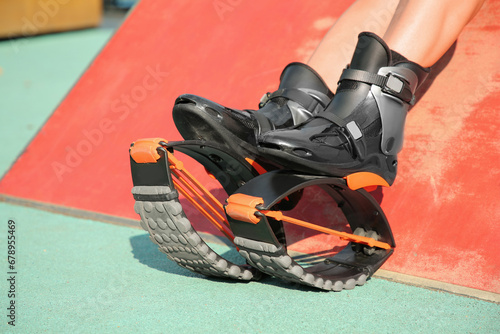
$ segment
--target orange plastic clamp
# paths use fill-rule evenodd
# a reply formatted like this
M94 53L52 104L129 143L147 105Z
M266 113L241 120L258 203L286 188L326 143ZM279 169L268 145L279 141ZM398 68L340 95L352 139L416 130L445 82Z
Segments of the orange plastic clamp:
M370 188L370 190L373 190L373 187L382 186L389 187L389 185L385 179L378 175L370 172L356 172L343 178L346 179L348 187L352 190L356 190L362 188Z
M130 155L136 163L156 163L160 156L157 151L157 147L162 146L158 143L162 141L167 141L162 138L147 138L145 139L141 139L134 142L130 149Z
M233 194L227 199L226 212L228 215L234 219L254 224L256 224L262 219L254 214L257 210L255 206L262 205L264 202L262 198L255 197L243 194Z

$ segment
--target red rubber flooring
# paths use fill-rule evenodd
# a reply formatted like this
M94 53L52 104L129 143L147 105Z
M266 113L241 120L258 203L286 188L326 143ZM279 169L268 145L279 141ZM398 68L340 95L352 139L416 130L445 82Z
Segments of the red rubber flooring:
M0 183L0 192L6 195L107 214L137 219L130 190L132 186L129 168L128 146L134 140L145 137L163 137L173 141L181 139L174 126L170 114L175 97L183 93L192 93L210 98L226 105L239 108L254 107L264 92L274 90L282 68L291 61L306 61L328 28L350 3L342 1L309 3L304 1L291 1L284 3L223 1L207 2L166 2L159 0L142 0ZM500 293L500 254L498 244L500 213L500 138L500 120L498 116L500 100L500 26L498 22L500 3L490 0L464 31L455 46L436 67L439 76L429 81L427 91L408 116L405 147L400 157L399 174L394 186L375 193L387 215L393 229L397 245L396 252L383 268L389 270L484 290ZM314 248L314 242L303 241L301 248Z

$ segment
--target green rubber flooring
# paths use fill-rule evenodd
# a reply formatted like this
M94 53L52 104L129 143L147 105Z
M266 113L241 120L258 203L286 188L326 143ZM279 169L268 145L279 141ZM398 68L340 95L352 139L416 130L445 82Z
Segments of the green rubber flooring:
M4 232L9 218L16 222L16 326L14 330L3 323L0 332L41 333L93 333L124 332L173 333L342 333L494 333L498 331L500 320L500 307L496 304L371 278L365 286L338 293L318 291L272 278L267 278L260 282L243 283L217 279L208 279L177 266L160 253L143 230L70 217L0 202L1 219ZM7 306L6 292L9 288L7 280L3 279L0 288L4 313ZM231 251L226 246L212 245L221 254ZM0 249L6 252L6 237L2 237Z
M29 141L38 131L65 96L96 55L113 33L113 29L89 29L79 31L0 41L0 142L3 143L0 161L0 175L4 175Z
M373 278L364 286L338 293L320 291L270 278L257 282L244 283L208 278L194 274L176 265L160 253L142 230L67 216L32 208L0 202L0 252L2 259L0 285L1 333L315 333L500 333L500 305L492 303ZM112 30L95 29L31 38L24 41L0 41L0 114L0 138L4 144L0 161L0 174L6 172L111 35ZM15 234L15 263L9 268L7 237ZM227 246L211 245L219 252L231 258L238 255ZM15 326L8 325L11 300L15 303ZM9 220L16 223L14 232L8 233Z

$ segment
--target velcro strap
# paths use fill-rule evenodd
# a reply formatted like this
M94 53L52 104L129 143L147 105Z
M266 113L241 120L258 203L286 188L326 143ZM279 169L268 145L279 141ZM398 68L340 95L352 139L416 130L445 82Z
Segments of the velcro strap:
M343 80L351 80L361 82L378 86L382 88L383 92L397 97L407 103L411 103L413 100L413 94L409 85L406 81L399 77L390 73L386 76L381 75L360 70L345 68L339 80L339 84Z
M298 89L288 89L280 89L274 92L269 95L269 100L279 97L284 97L295 102L299 104L307 110L313 112L319 103L319 102L308 94Z
M270 121L263 113L257 112L252 112L252 116L256 119L259 129L258 129L260 134L270 131L274 130L274 126L273 125Z

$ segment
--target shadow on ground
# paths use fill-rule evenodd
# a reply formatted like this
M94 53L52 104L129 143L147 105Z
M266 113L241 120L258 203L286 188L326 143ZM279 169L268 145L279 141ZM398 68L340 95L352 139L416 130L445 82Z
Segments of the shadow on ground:
M219 282L241 284L245 284L250 282L229 279L210 277L194 273L181 267L174 262L168 259L164 253L160 252L156 244L150 241L148 233L131 237L130 241L132 248L132 253L135 259L152 269L158 270L166 273L189 277L195 277L201 279L206 279L215 282ZM259 283L292 290L306 292L326 293L326 291L303 285L296 283L289 282L263 274L262 278L258 281ZM224 258L234 263L241 264L245 263L244 259L234 248L230 248L220 245L226 249L217 253ZM214 247L219 247L219 245L214 245Z
M134 236L129 239L132 247L132 253L135 259L137 259L140 263L157 270L169 273L190 277L202 277L204 276L192 272L179 266L174 262L169 260L164 253L160 252L156 244L153 243L149 238L149 234L145 234Z

